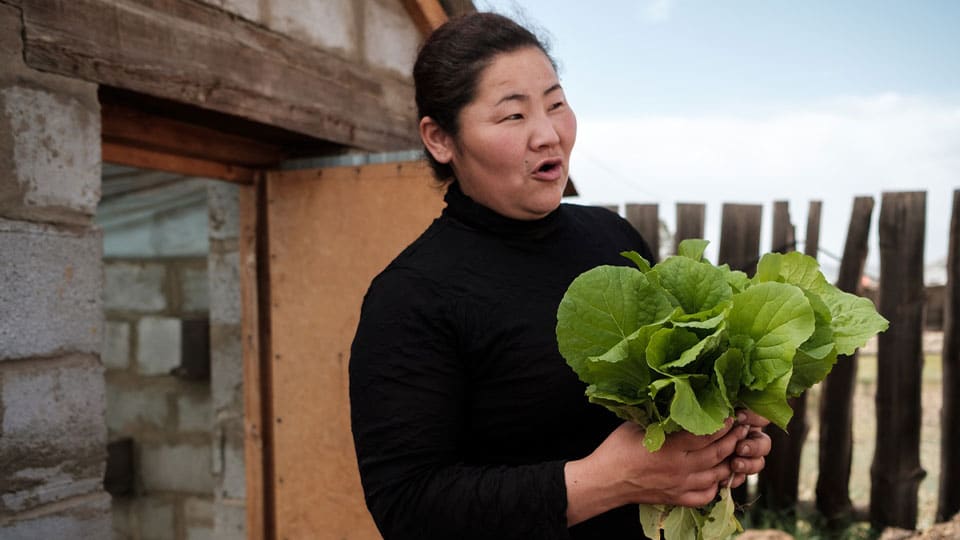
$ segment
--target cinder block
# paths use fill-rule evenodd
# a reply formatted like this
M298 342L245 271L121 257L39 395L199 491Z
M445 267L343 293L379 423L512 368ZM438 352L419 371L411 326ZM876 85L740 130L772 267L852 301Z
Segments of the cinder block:
M240 271L239 251L225 253L210 253L209 260L210 306L210 318L211 324L241 324Z
M141 430L165 430L169 428L172 418L170 405L172 391L167 385L146 383L135 385L122 383L112 379L107 385L107 401L106 420L107 426L111 433L118 434L126 434Z
M0 143L0 152L8 152L6 161L12 161L12 169L0 178L0 215L11 218L65 223L88 224L95 211L100 198L101 176L100 116L98 107L91 108L71 96L27 86L12 86L0 89L0 132L8 134L10 145Z
M243 384L242 331L240 325L211 325L211 390L213 410L219 415L226 412L228 416L234 415L243 417Z
M189 312L208 312L210 307L208 271L205 265L203 268L197 268L185 267L181 269L180 278L182 309Z
M211 402L209 394L205 395L197 393L187 393L180 395L177 399L177 406L179 422L178 426L180 431L188 432L191 431L196 431L208 433L212 430L212 425Z
M241 430L238 437L236 431L226 437L223 447L223 474L220 489L226 498L245 499L245 493L246 483L244 457L244 444Z
M104 309L109 310L147 312L155 312L163 310L167 307L167 302L164 292L164 284L166 277L166 269L162 264L122 262L118 261L106 261L104 268L105 282L103 294Z
M0 464L5 464L4 486L0 495L0 511L23 512L46 504L100 491L106 461L106 428L104 422L104 385L103 368L95 356L77 355L61 359L0 364Z
M101 355L101 359L105 367L112 370L125 370L129 366L130 352L130 324L125 321L105 321L105 327L104 338Z
M300 0L271 0L269 13L261 13L261 15L269 15L270 19L262 21L266 26L282 34L328 49L340 49L348 57L356 51L354 8L356 3L351 0L329 0L321 2L304 2Z
M213 500L212 496L208 497L189 497L184 500L184 512L185 522L189 525L199 525L212 527L214 514Z
M175 513L174 503L166 497L157 497L148 496L140 498L137 502L140 527L140 539L145 540L176 540L177 536L176 532Z
M138 373L144 375L166 375L180 365L181 345L181 319L166 317L144 317L139 320L137 329L138 343L137 355Z
M187 526L186 535L186 540L212 540L214 532L212 526L195 525Z
M218 540L232 540L245 538L246 516L245 506L242 501L218 499L215 508L215 516L214 537Z
M209 182L208 187L208 203L209 221L208 228L211 239L218 240L239 239L239 199L240 187L226 182Z
M209 444L203 445L175 444L158 444L156 445L145 445L141 448L140 459L140 470L144 489L148 492L177 492L207 495L213 492L214 480L211 472L210 457L211 448Z
M0 219L0 309L0 359L48 356L64 352L99 353L102 339L101 280L101 240L98 232L92 229L68 231L49 226Z
M74 498L46 511L32 512L29 517L19 520L16 515L4 516L4 521L0 523L0 538L7 540L87 539L104 539L111 538L110 496L104 493Z
M420 42L422 38L420 32L400 2L365 1L363 5L364 13L364 52L366 62L372 66L389 69L405 77L410 77Z
M115 540L125 540L135 538L137 533L134 528L136 523L134 516L136 499L127 497L114 497L111 502L112 528L112 534L111 538Z

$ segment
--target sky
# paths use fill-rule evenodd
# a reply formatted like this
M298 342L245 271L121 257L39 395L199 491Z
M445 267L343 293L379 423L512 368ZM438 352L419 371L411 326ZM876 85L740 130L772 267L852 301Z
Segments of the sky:
M722 203L764 203L761 251L769 251L773 200L787 200L802 243L810 200L823 200L820 247L831 254L842 254L854 196L874 195L875 205L867 274L879 275L878 223L882 192L926 191L927 218L925 260L932 266L946 258L953 193L960 185L960 2L950 0L751 0L618 0L593 2L562 0L474 0L479 9L501 12L519 20L549 42L568 100L578 117L578 136L571 160L571 175L581 195L578 202L594 204L659 203L661 219L673 230L676 202L706 202L706 237L713 243L707 255L716 258ZM838 265L822 252L820 261L829 277Z

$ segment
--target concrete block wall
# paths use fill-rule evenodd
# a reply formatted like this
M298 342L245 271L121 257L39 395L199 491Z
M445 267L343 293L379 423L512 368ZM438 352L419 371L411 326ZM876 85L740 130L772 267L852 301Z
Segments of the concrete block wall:
M225 540L245 538L245 493L243 368L242 359L239 248L239 190L237 186L224 183L211 183L208 187L210 250L208 267L210 295L211 375L214 438L218 442L214 460L215 482L216 486L214 507L215 521L214 539Z
M214 523L213 506L215 484L210 381L183 380L172 373L181 363L182 343L183 320L209 317L207 257L134 258L108 258L104 260L105 278L104 311L106 319L103 348L107 387L106 419L110 440L131 437L134 441L135 484L133 495L114 498L113 510L113 538L137 540L149 539L180 540L212 537Z
M102 489L107 437L104 420L105 390L100 345L104 328L101 310L102 274L99 233L91 222L100 194L100 114L95 85L31 70L23 61L21 16L17 8L0 2L0 242L0 539L108 538L110 533L110 498Z
M210 4L297 40L334 52L347 59L361 63L371 68L388 72L399 78L411 80L411 70L422 36L399 0L326 0L322 1L304 0L202 0Z

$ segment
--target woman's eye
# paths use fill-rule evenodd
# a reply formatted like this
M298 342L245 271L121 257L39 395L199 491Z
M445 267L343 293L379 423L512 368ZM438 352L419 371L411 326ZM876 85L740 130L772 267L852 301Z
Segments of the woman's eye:
M560 108L564 106L566 104L562 101L560 101L552 104L549 108L549 110L555 110Z
M519 113L516 113L505 116L503 119L504 121L509 120L519 120L523 118L523 115Z

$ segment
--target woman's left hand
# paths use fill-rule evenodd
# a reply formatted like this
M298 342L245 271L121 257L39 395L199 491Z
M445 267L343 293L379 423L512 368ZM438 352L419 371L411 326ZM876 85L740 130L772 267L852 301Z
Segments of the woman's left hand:
M771 439L763 430L771 421L748 410L739 410L737 414L737 424L748 424L751 428L746 438L737 444L734 454L731 458L731 468L733 475L730 486L734 488L744 483L748 475L759 473L765 465L765 458L771 450Z

